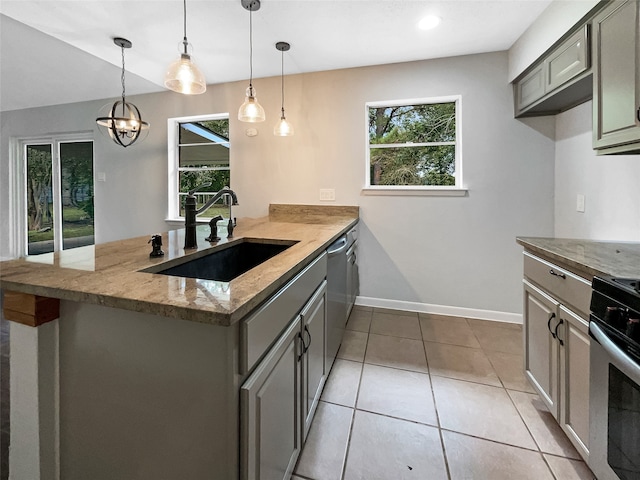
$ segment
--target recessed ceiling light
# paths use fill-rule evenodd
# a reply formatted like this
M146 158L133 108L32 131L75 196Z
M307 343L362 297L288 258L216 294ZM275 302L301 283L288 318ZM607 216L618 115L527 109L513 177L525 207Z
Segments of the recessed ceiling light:
M418 24L418 28L422 30L429 30L434 28L438 26L441 22L441 18L437 16L433 15L428 15L421 19Z

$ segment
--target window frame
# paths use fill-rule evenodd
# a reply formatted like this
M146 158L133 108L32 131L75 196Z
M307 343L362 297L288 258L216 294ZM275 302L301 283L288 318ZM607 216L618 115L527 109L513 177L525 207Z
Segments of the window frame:
M168 206L166 222L184 222L184 216L180 216L179 187L179 180L180 138L179 129L181 123L205 121L208 120L230 120L230 116L228 112L221 113L168 118L167 123L168 151ZM231 174L231 154L229 160L229 171ZM229 148L231 152L231 139L229 139Z
M364 107L365 129L365 181L362 191L362 195L422 195L465 196L467 191L463 183L462 148L462 130L461 126L462 110L462 95L451 95L446 96L419 98L383 101L376 101L366 102ZM455 185L450 186L436 185L371 185L370 157L372 148L382 148L378 145L370 143L369 132L369 108L434 104L455 103L455 165ZM411 145L420 146L452 144L448 142L432 142ZM409 144L393 144L394 147L407 148Z

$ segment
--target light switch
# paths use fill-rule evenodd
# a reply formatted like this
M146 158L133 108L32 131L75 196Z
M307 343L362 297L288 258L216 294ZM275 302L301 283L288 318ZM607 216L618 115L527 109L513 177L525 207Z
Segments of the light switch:
M97 172L96 176L96 180L99 182L105 182L106 180L106 173L104 172Z
M335 189L320 189L320 201L335 201Z
M581 212L584 213L585 211L585 197L582 193L577 195L577 199L576 208L577 212Z

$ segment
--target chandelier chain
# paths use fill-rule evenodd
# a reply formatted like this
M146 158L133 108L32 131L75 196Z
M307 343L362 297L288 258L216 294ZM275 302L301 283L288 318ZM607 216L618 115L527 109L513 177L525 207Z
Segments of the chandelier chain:
M281 50L281 88L282 106L281 104L282 117L284 117L284 94L285 96L284 89L284 50Z
M125 98L125 61L124 46L121 46L122 66L121 78L122 88L122 98L123 108L124 110Z
M183 38L184 52L186 54L188 54L188 50L187 31L187 15L186 4L186 0L184 0L183 3L183 20L184 34Z

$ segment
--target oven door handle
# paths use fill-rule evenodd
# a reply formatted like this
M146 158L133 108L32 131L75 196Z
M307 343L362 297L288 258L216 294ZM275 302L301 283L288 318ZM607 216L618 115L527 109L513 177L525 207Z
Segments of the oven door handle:
M637 384L640 384L640 366L627 356L604 332L593 320L589 324L589 329L594 338L595 338L605 351L614 361L617 367L625 373L631 380Z

